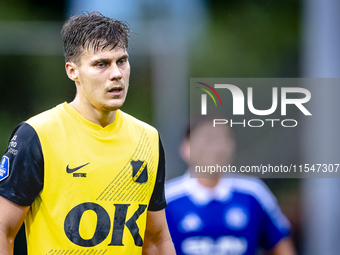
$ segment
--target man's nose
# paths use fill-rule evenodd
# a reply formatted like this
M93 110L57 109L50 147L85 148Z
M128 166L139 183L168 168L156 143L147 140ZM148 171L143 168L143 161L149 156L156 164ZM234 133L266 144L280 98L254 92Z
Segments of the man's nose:
M115 64L111 66L110 73L110 80L114 80L116 79L118 80L122 78L122 74L119 68L116 64Z

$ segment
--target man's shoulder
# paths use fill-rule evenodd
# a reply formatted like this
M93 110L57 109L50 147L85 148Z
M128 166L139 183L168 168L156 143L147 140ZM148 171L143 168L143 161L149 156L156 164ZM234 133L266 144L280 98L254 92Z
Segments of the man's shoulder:
M186 183L188 179L187 173L183 175L170 180L165 183L165 188L166 198L168 203L172 202L184 197L187 197L188 195L186 187Z
M233 190L237 192L248 194L257 197L267 193L271 193L269 189L263 181L259 179L255 178L250 178L242 176L236 176L232 178L232 182L231 182ZM229 178L224 178L225 181Z
M253 198L262 208L264 211L269 212L275 211L278 205L277 201L275 197L267 186L262 180L254 178L233 178L232 185L232 191L234 195L237 194L245 196L249 196Z
M147 122L142 121L131 115L121 110L119 110L121 116L125 123L126 124L131 126L132 127L136 128L140 128L144 130L147 130L153 132L157 132L156 128L155 128L149 124L145 123Z
M233 178L233 193L242 195L251 196L258 204L262 208L262 212L266 214L271 220L275 226L283 231L288 231L290 228L290 224L286 217L285 217L281 211L278 203L276 198L267 186L262 180L254 178Z
M42 129L47 128L54 125L58 120L58 114L59 116L61 112L62 114L62 104L48 110L42 112L32 117L25 122L35 129Z

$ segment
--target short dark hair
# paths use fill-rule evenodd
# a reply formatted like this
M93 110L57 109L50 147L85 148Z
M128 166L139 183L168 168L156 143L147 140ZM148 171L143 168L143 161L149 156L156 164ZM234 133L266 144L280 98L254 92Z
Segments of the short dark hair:
M92 48L95 52L103 49L109 46L112 46L111 50L117 47L128 49L128 39L130 35L130 30L129 26L126 22L107 17L98 12L82 12L77 15L70 17L65 23L61 31L61 34L63 38L65 59L67 61L77 62L83 50Z

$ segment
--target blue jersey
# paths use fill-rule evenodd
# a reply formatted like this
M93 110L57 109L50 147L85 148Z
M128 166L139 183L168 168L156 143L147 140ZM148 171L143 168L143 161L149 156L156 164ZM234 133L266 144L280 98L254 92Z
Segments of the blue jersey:
M166 195L168 206L166 209L166 216L171 236L174 243L177 254L196 255L255 255L259 247L270 249L283 238L288 236L290 231L290 225L288 221L281 211L275 198L264 183L258 179L240 178L222 178L214 189L209 189L199 184L198 180L190 177L188 173L166 183Z

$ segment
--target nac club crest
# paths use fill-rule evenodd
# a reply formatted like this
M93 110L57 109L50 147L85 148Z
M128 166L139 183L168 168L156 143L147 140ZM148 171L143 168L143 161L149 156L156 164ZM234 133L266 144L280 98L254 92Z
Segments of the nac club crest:
M139 160L137 161L131 161L132 169L132 178L134 182L141 183L146 183L148 180L147 165L146 161L143 161Z

